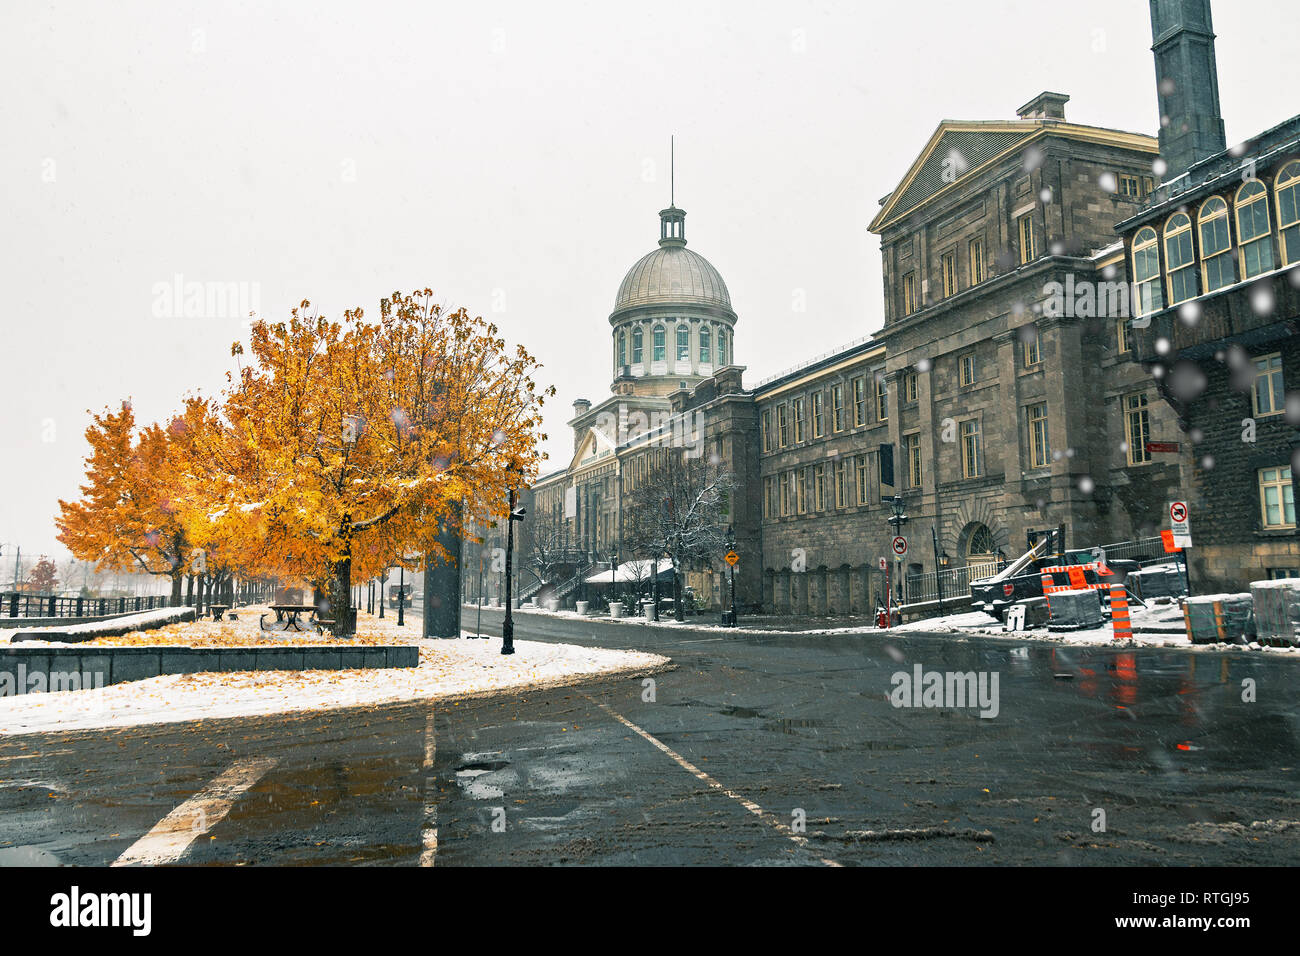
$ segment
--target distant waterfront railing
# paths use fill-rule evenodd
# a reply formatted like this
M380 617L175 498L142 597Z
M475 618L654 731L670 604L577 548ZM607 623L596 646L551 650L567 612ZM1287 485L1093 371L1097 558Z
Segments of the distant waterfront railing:
M20 618L99 617L169 607L169 597L164 595L98 598L94 597L66 597L15 592L0 593L0 612L4 617Z

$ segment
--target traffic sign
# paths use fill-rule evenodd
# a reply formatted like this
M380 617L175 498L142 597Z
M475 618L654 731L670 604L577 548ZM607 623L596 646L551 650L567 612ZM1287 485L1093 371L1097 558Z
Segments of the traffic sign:
M737 564L740 558L738 554L733 549L724 556L724 558L727 564L733 567Z
M1166 453L1165 454L1180 452L1180 443L1176 442L1146 442L1144 447L1146 452L1149 454Z
M1188 504L1184 501L1172 501L1169 506L1169 511L1174 539L1174 543L1178 548L1192 546Z
M903 536L899 535L892 538L891 547L893 552L897 557L901 557L905 556L908 550L908 544L907 539Z

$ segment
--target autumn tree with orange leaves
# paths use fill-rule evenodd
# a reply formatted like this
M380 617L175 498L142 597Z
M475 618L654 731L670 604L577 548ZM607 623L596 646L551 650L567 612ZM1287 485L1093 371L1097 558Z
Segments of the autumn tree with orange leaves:
M309 302L292 311L289 322L254 324L251 339L252 364L241 369L224 396L222 410L227 427L221 459L228 476L218 508L228 522L256 522L257 534L231 536L258 550L264 563L292 568L309 580L327 580L328 613L340 635L355 632L349 594L353 575L368 579L393 564L395 554L422 553L428 561L450 559L436 539L443 523L462 533L472 520L487 521L505 514L508 489L536 478L541 406L554 389L539 391L532 377L538 364L521 345L510 351L495 326L460 310L444 310L427 290L383 300L378 322L366 322L361 309L345 312L340 322L309 313ZM244 354L237 342L231 353Z
M171 579L171 605L180 605L182 579L188 568L189 550L187 524L192 521L193 500L186 497L190 484L183 479L182 457L176 437L156 423L138 430L131 404L124 402L118 411L107 410L96 415L85 433L92 452L87 458L86 483L81 486L82 499L74 503L59 500L58 538L78 559L95 562L101 569L113 571L142 570Z

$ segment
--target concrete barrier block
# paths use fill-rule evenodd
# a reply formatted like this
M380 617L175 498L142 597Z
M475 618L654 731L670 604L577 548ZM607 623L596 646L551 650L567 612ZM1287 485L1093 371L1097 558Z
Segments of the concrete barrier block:
M167 648L162 650L160 665L162 674L190 674L209 669L203 655L193 648Z
M162 651L149 648L122 648L114 651L110 659L110 683L120 683L125 681L144 679L160 676L163 672L161 663Z
M324 669L336 670L341 668L341 655L339 651L326 648L305 648L303 652L303 668L307 670Z
M294 648L286 647L284 648L256 648L254 670L303 670L303 651Z

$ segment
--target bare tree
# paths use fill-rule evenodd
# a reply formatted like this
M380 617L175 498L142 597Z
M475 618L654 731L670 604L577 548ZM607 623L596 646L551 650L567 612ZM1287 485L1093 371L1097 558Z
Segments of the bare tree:
M537 513L530 522L527 532L527 544L522 563L544 584L552 583L554 575L567 561L566 537L564 523L557 513L549 510Z
M727 508L730 494L735 485L734 475L709 462L704 456L687 456L683 450L671 449L661 459L650 467L645 478L629 495L625 520L625 536L634 554L654 560L666 556L673 563L674 619L683 621L681 573L687 563L711 559L721 553L726 543ZM653 600L658 603L658 574L652 572Z

